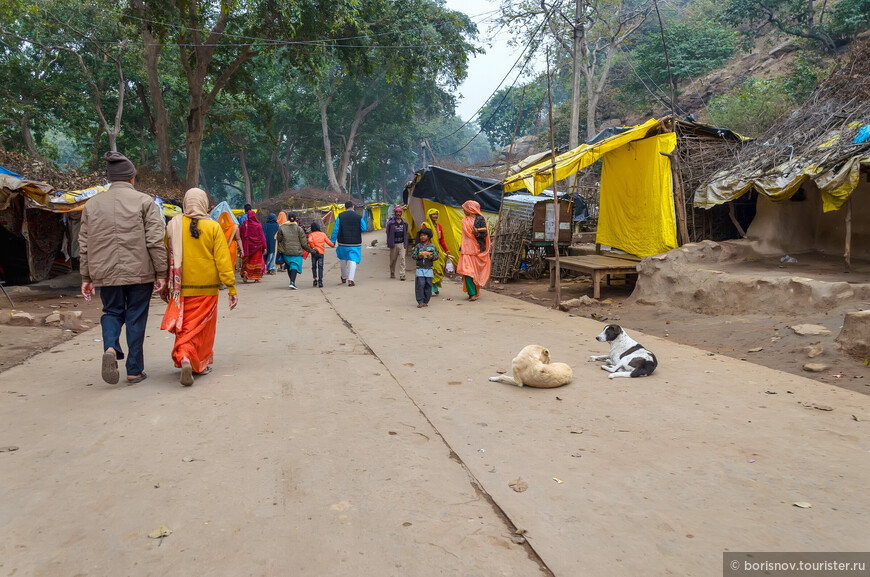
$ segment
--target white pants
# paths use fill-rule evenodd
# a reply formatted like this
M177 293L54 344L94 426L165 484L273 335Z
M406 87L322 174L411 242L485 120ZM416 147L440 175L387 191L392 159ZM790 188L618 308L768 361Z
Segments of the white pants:
M349 260L340 260L341 278L346 279L350 281L354 281L354 277L357 266L356 262Z

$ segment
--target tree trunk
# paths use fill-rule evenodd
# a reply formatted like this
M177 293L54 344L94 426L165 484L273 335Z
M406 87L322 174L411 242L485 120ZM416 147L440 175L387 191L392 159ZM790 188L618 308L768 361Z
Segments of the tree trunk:
M246 162L246 149L242 148L239 152L241 168L243 175L245 187L245 195L246 203L252 204L252 184L251 179Z
M38 159L41 158L36 148L34 140L29 125L31 115L29 111L25 111L22 116L19 122L20 131L25 148L27 151L28 155Z
M283 186L282 193L290 189L291 188L290 175L290 165L292 153L295 147L295 143L290 143L288 140L284 161L280 164Z
M186 156L187 154L185 179L187 188L193 188L197 186L198 182L198 174L201 157L201 148L203 137L204 126L201 112L202 108L202 90L200 84L198 89L191 89L187 119Z
M329 132L327 110L330 99L326 99L320 98L320 104L321 126L324 144L325 162L325 166L327 174L329 191L334 192L341 192L342 188L337 179L332 156L331 139L330 141Z
M211 194L210 189L207 178L207 175L203 168L200 165L199 173L201 184L201 188L209 194Z
M583 63L582 58L581 43L585 42L584 0L575 0L575 18L573 26L573 53L572 51L573 61L572 96L571 107L571 121L569 135L569 148L573 149L579 146L579 122L581 87L581 81L583 77L582 68Z
M387 163L385 159L381 159L380 163L381 169L382 200L384 203L388 203L388 198L387 175Z
M158 66L162 48L161 44L155 40L147 24L143 22L142 31L142 36L144 43L143 54L146 66L149 94L153 110L153 130L158 152L159 166L165 182L175 180L175 174L172 162L171 149L169 135L169 123L160 82Z
M101 136L103 131L102 125L98 125L94 135L91 164L91 170L96 171L101 167L101 159L99 153Z
M270 199L271 186L271 182L273 177L275 165L279 163L277 151L277 147L272 150L269 168L265 181L263 196L264 200Z
M360 100L358 106L353 122L352 122L340 163L338 172L341 176L340 184L342 192L346 191L349 174L348 169L350 165L356 138L358 134L359 128L367 115L379 105L381 99L377 99L369 105L365 107L365 95Z

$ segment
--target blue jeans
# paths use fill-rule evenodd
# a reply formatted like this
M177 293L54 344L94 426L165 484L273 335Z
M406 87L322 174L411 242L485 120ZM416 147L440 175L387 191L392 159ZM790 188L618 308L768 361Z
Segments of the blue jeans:
M415 276L415 294L418 304L428 304L431 298L432 293L433 281L433 277Z
M111 348L117 351L117 359L124 359L124 354L120 344L121 327L126 324L126 333L129 352L126 363L126 371L128 376L140 375L144 370L144 357L143 348L147 318L154 283L143 284L99 287L100 297L103 304L101 322L104 350Z
M275 271L276 268L275 258L276 254L274 250L266 253L265 259L266 267L267 271Z
M325 254L320 254L315 251L310 253L312 269L312 274L314 279L322 283L323 278L324 258Z

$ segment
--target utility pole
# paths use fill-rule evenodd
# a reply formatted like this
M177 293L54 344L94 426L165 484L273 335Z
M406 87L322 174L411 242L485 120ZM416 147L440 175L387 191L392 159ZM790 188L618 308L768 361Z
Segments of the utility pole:
M551 146L552 177L554 217L554 277L555 295L554 308L559 309L561 301L559 239L560 235L560 226L559 222L560 216L560 208L557 191L556 159L556 155L554 139L554 127L551 88L550 75L549 48L547 54L548 108L549 123Z

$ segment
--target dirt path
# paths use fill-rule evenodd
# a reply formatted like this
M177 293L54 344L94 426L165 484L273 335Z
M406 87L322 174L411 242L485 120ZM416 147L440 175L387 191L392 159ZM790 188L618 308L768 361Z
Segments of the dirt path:
M637 333L660 359L660 369L651 378L610 380L587 355L606 352L593 338L601 324L487 292L477 304L464 302L458 284L450 284L429 309L415 309L412 283L386 279L386 250L367 248L354 289L338 283L333 253L325 290L311 289L307 270L296 293L288 290L283 276L241 287L241 308L229 314L222 300L214 373L184 390L167 358L172 341L156 329L161 307L154 307L146 345L148 380L134 387L108 386L98 380L98 331L89 331L0 375L0 446L17 445L19 450L0 454L0 519L0 569L15 575L537 575L695 575L719 573L724 550L867 550L867 478L870 471L870 397ZM532 343L548 345L555 360L568 361L576 370L573 384L556 390L521 389L487 381L524 345ZM175 531L161 542L146 538L160 524ZM526 529L530 549L511 541L514 528ZM521 476L529 490L517 494L507 484ZM798 500L813 503L810 510L792 506Z

